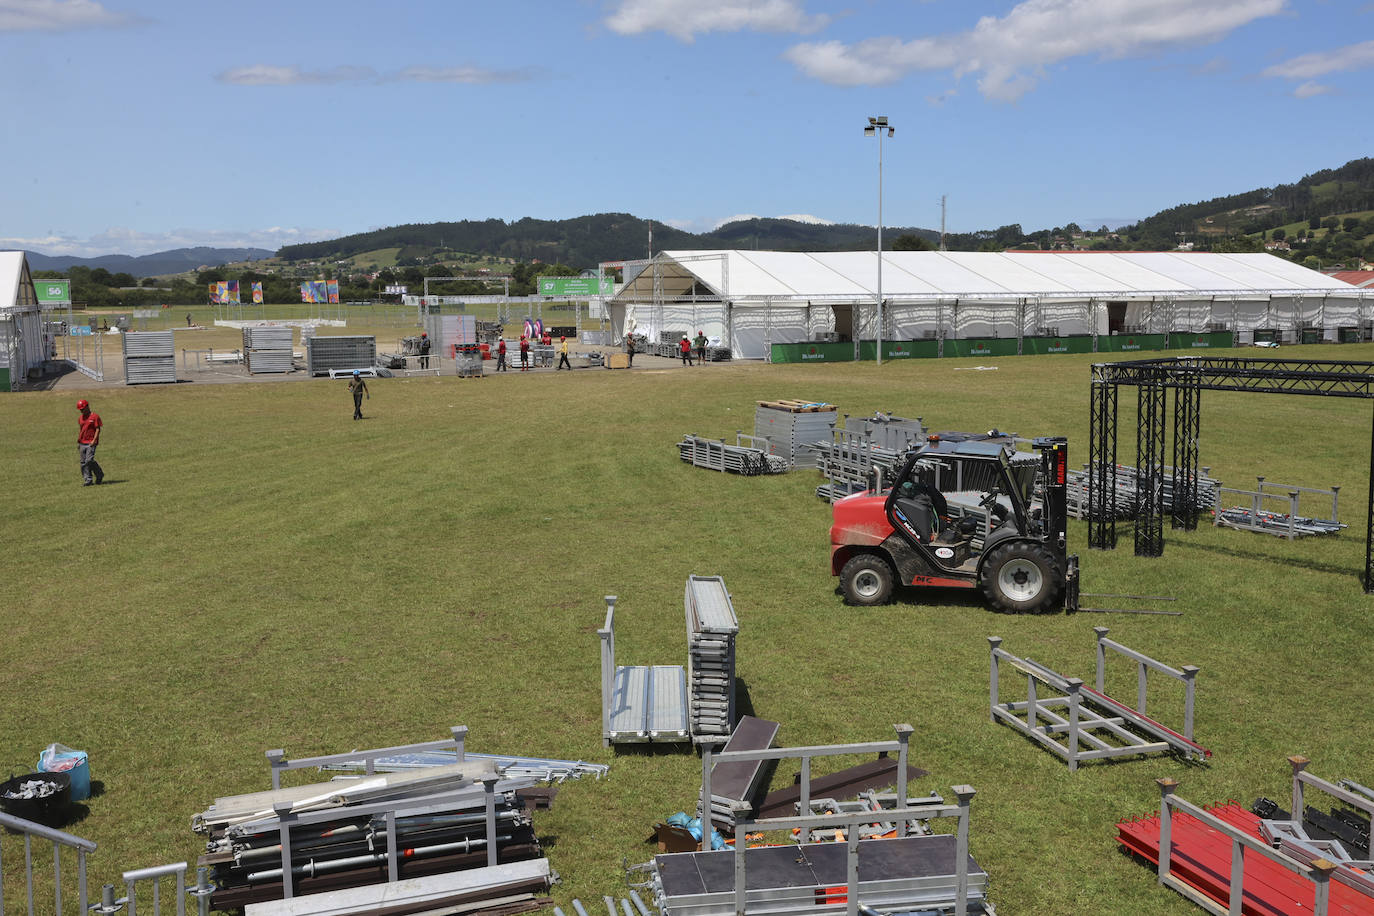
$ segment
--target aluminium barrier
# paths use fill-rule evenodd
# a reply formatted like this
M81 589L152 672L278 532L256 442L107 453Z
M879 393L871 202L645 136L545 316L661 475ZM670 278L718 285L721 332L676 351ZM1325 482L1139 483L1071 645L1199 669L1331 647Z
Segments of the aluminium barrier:
M1107 638L1108 627L1093 627L1097 637L1097 667L1095 687L1086 687L1081 679L1065 676L1031 659L1018 657L1001 648L1001 637L988 637L990 652L990 719L1007 725L1028 736L1064 759L1073 773L1080 763L1091 760L1172 751L1201 760L1211 756L1211 752L1193 740L1193 714L1197 666L1185 666L1176 669ZM1184 684L1184 723L1180 733L1147 714L1146 698L1148 675L1152 670ZM1106 655L1108 649L1133 660L1137 666L1137 702L1134 708L1107 695L1104 690ZM1000 695L1000 667L1003 663L1027 677L1027 700L1002 703Z
M59 916L64 912L63 895L63 849L72 850L76 856L76 913L81 916L89 911L105 916L110 916L127 906L128 916L137 916L137 891L141 882L152 882L152 914L160 916L161 904L160 881L164 878L175 878L176 916L185 916L185 896L197 897L200 916L207 916L210 890L204 869L198 869L198 885L188 889L185 882L186 861L122 872L126 892L123 898L116 899L114 885L103 884L99 902L89 901L87 856L97 849L96 842L22 818L0 812L0 828L23 838L25 896L29 916L35 915L35 869L33 843L35 839L49 842L53 850L53 869L51 874L53 893L52 912ZM4 879L0 877L0 916L5 913ZM0 839L0 863L2 867L4 841ZM0 876L7 871L0 866Z
M1338 521L1338 501L1340 486L1325 489L1269 482L1262 476L1257 476L1256 490L1249 490L1220 487L1219 492L1247 498L1248 505L1241 505L1223 509L1218 501L1213 525L1270 534L1291 540L1305 536L1338 533L1344 526ZM1331 499L1330 518L1301 515L1300 504L1304 493ZM1283 508L1272 512L1264 508L1266 503L1279 502Z

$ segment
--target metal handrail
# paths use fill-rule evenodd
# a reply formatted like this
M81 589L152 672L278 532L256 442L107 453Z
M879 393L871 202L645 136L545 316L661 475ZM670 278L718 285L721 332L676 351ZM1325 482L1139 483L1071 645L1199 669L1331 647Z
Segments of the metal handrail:
M97 846L95 842L15 816L0 813L0 827L22 834L24 842L25 870L28 914L34 914L33 883L32 838L36 836L52 843L54 852L54 911L60 915L62 909L61 852L63 847L75 849L77 855L79 912L84 914L88 908L86 869L86 855L96 850ZM0 916L4 915L3 879L0 878Z

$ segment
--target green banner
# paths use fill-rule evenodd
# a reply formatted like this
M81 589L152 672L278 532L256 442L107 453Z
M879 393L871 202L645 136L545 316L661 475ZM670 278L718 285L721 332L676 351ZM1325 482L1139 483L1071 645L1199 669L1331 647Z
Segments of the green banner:
M932 338L913 341L897 341L887 340L883 341L883 360L898 360L914 358L935 358L938 354L938 342ZM860 360L876 360L876 341L865 340L860 342Z
M610 277L602 279L599 289L596 278L565 277L538 277L538 295L545 296L610 296L613 291L613 281Z
M1017 355L1017 340L1009 338L983 338L979 339L946 339L944 351L946 357L968 357L981 358Z
M1166 334L1118 334L1098 338L1098 352L1129 352L1159 350L1165 349L1166 343Z
M1093 352L1093 342L1091 336L1081 336L1053 337L1028 337L1023 339L1022 353L1027 354L1086 353Z
M1195 349L1228 348L1234 346L1232 334L1227 332L1181 333L1169 333L1168 349Z
M853 361L853 342L834 343L814 342L803 343L775 343L771 345L771 362L776 363L844 362Z
M45 280L33 280L37 301L41 304L68 304L70 300L70 281L66 279Z

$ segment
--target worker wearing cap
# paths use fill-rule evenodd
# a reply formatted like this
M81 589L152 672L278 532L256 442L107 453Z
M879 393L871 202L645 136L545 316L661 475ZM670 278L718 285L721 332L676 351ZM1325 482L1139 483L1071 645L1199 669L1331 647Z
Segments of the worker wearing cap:
M683 366L690 366L692 362L692 348L691 343L687 335L683 334L679 343L680 354Z
M568 344L565 336L560 336L558 348L559 358L556 371L565 367L571 370L571 367L568 354Z
M507 346L505 337L498 338L497 351L497 362L496 371L508 371L507 352Z
M697 352L698 362L704 366L706 361L706 357L707 339L703 332L699 329L694 341Z
M362 420L361 406L364 395L370 400L370 394L359 370L354 369L348 387L353 396L354 408L353 420Z
M80 412L78 442L81 473L83 477L83 486L99 485L103 482L104 472L94 457L99 441L102 424L100 416L92 412L87 400L81 398L76 405Z
M425 369L429 368L429 355L431 351L431 342L426 333L422 331L420 342L420 368Z
M529 365L530 349L531 343L527 336L522 335L519 342L521 367L521 372L528 371Z

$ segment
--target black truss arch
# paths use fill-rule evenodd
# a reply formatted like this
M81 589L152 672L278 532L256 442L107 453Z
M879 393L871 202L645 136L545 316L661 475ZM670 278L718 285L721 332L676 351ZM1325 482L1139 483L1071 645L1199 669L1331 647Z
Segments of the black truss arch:
M1196 528L1198 451L1201 426L1201 390L1222 390L1332 397L1374 399L1374 363L1307 360L1178 357L1093 364L1090 417L1088 512L1089 547L1110 550L1116 548L1115 515L1118 386L1136 386L1138 407L1135 552L1136 556L1161 556L1163 551L1162 498L1168 389L1174 390L1171 488L1173 493L1172 528ZM1366 557L1362 581L1364 593L1374 593L1374 425L1372 421L1366 533Z

